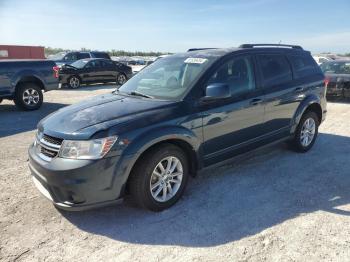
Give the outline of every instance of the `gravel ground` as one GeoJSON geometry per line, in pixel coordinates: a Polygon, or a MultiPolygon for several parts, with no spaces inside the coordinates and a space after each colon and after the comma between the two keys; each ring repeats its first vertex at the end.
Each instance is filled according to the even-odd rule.
{"type": "Polygon", "coordinates": [[[32,183],[27,165],[27,148],[33,140],[36,124],[43,117],[59,108],[94,95],[111,91],[114,86],[92,86],[74,90],[61,90],[45,93],[45,103],[39,112],[19,112],[9,100],[0,104],[0,166],[2,171],[0,177],[0,261],[7,261],[350,261],[350,253],[350,103],[328,103],[328,118],[321,127],[318,139],[314,147],[309,153],[299,154],[289,151],[284,144],[264,148],[233,160],[219,167],[205,170],[196,178],[191,180],[183,199],[171,209],[158,213],[154,213],[138,209],[128,202],[116,206],[84,212],[66,212],[58,210],[39,193],[32,183]]]}

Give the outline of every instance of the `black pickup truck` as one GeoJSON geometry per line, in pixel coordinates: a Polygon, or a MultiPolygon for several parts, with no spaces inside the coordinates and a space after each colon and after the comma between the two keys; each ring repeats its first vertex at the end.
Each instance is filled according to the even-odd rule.
{"type": "Polygon", "coordinates": [[[54,62],[49,60],[2,60],[0,63],[0,104],[3,99],[8,99],[13,100],[20,109],[27,110],[36,110],[42,105],[43,99],[43,90],[44,92],[58,88],[58,68],[54,62]]]}

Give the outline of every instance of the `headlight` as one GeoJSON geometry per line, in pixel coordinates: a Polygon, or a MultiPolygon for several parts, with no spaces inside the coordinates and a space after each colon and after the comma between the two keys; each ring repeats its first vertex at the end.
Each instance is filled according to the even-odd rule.
{"type": "Polygon", "coordinates": [[[101,139],[97,139],[85,141],[80,141],[64,140],[61,146],[60,152],[59,153],[59,157],[65,158],[76,159],[99,159],[105,156],[110,150],[114,144],[117,139],[117,135],[101,139]]]}

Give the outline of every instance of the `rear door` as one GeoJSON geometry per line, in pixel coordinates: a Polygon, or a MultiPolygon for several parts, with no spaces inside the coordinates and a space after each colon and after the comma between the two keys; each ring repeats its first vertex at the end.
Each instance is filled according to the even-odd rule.
{"type": "Polygon", "coordinates": [[[222,63],[210,77],[205,86],[216,83],[224,83],[229,85],[231,92],[231,97],[227,99],[215,101],[201,105],[201,109],[203,116],[204,155],[205,166],[231,157],[249,145],[252,145],[253,141],[259,138],[263,133],[262,127],[264,118],[263,91],[257,87],[255,79],[255,67],[254,59],[248,55],[243,55],[231,58],[222,63]]]}
{"type": "Polygon", "coordinates": [[[109,60],[101,60],[101,78],[108,82],[116,81],[117,76],[117,72],[115,63],[113,61],[109,60]]]}
{"type": "Polygon", "coordinates": [[[91,60],[85,65],[84,69],[84,73],[82,73],[83,79],[83,81],[88,82],[95,82],[95,83],[100,81],[100,62],[99,64],[97,60],[91,60]]]}
{"type": "Polygon", "coordinates": [[[283,137],[289,133],[292,118],[302,98],[302,88],[297,85],[293,79],[292,69],[290,64],[286,57],[283,53],[265,53],[256,55],[261,80],[265,95],[265,99],[264,134],[274,134],[283,137]]]}

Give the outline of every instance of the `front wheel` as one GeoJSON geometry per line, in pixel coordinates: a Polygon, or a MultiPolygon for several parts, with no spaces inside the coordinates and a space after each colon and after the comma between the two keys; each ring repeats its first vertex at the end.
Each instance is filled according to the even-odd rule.
{"type": "Polygon", "coordinates": [[[150,151],[141,159],[137,162],[130,178],[130,193],[139,206],[140,206],[153,211],[160,211],[169,208],[177,202],[183,193],[188,180],[189,173],[188,166],[188,161],[184,152],[179,148],[171,144],[165,144],[150,151]]]}
{"type": "Polygon", "coordinates": [[[127,78],[125,74],[121,73],[120,72],[117,76],[117,80],[116,81],[118,85],[123,85],[127,80],[127,78]]]}
{"type": "Polygon", "coordinates": [[[17,87],[15,94],[14,101],[17,107],[21,109],[28,110],[35,110],[41,107],[41,106],[43,102],[43,94],[41,88],[34,83],[24,83],[17,87]]]}
{"type": "Polygon", "coordinates": [[[294,138],[292,142],[292,144],[297,152],[306,152],[310,150],[315,142],[316,139],[318,134],[318,129],[319,123],[318,116],[313,112],[310,111],[305,113],[302,117],[296,130],[294,138]]]}

